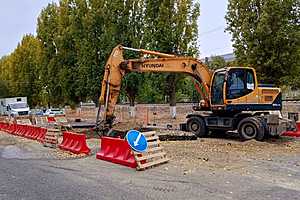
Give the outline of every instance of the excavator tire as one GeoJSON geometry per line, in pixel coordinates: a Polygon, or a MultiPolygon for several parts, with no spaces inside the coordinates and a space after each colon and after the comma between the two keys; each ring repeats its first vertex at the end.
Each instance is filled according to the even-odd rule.
{"type": "Polygon", "coordinates": [[[238,127],[238,131],[239,135],[242,140],[248,140],[255,139],[259,141],[262,141],[264,138],[265,133],[263,125],[261,121],[255,117],[247,117],[239,122],[238,127]]]}
{"type": "Polygon", "coordinates": [[[187,129],[198,137],[203,137],[207,136],[207,129],[205,123],[203,119],[199,117],[194,116],[190,118],[189,118],[187,122],[187,129]]]}

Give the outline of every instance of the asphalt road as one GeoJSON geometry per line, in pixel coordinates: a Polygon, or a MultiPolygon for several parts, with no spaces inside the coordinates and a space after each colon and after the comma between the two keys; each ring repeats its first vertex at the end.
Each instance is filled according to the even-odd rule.
{"type": "MultiPolygon", "coordinates": [[[[66,200],[93,199],[110,199],[114,200],[123,199],[139,200],[144,199],[195,199],[200,200],[235,199],[252,200],[256,199],[271,200],[278,200],[282,199],[287,200],[300,199],[300,156],[294,155],[290,157],[278,158],[271,162],[265,161],[249,160],[248,173],[240,173],[239,169],[230,171],[222,170],[210,171],[206,169],[194,171],[184,174],[181,169],[172,167],[172,162],[146,171],[138,172],[132,169],[95,159],[95,155],[85,158],[69,160],[60,160],[50,157],[36,156],[43,155],[47,149],[40,147],[41,154],[31,154],[33,148],[12,143],[0,144],[0,200],[49,200],[62,199],[66,200]]],[[[39,148],[34,148],[34,152],[39,151],[39,148]]]]}

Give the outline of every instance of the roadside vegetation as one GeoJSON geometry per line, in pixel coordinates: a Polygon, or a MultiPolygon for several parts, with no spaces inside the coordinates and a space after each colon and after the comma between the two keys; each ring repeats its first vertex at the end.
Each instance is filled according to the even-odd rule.
{"type": "MultiPolygon", "coordinates": [[[[13,53],[0,59],[0,97],[17,96],[27,96],[30,106],[69,105],[75,105],[82,101],[92,101],[96,102],[100,94],[105,62],[113,47],[119,44],[130,47],[148,49],[185,56],[200,57],[197,44],[198,34],[198,19],[200,15],[200,6],[198,1],[188,0],[159,0],[153,1],[139,0],[60,0],[59,4],[52,3],[42,10],[37,20],[37,35],[25,34],[13,53]]],[[[228,24],[227,30],[232,34],[235,49],[236,61],[231,63],[227,63],[219,57],[215,57],[208,64],[212,70],[227,65],[253,66],[257,69],[261,82],[273,83],[279,86],[298,88],[300,81],[300,4],[298,0],[289,0],[283,1],[271,0],[247,1],[230,0],[226,17],[228,24]]],[[[156,103],[163,103],[168,102],[173,107],[177,101],[197,100],[199,97],[190,78],[179,74],[153,74],[130,74],[125,79],[119,101],[123,102],[156,103]]],[[[125,55],[129,58],[139,56],[134,54],[125,55]]]]}

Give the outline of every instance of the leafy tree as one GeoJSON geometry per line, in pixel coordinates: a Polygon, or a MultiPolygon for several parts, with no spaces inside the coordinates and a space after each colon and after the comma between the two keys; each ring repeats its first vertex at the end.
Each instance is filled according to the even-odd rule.
{"type": "Polygon", "coordinates": [[[0,81],[0,98],[3,98],[8,96],[9,94],[9,90],[7,86],[6,82],[2,81],[0,81]]]}
{"type": "Polygon", "coordinates": [[[136,73],[131,73],[127,75],[124,82],[125,90],[128,98],[130,102],[130,106],[134,106],[135,102],[135,99],[138,93],[141,81],[142,80],[140,74],[136,73]]]}
{"type": "Polygon", "coordinates": [[[195,87],[193,80],[192,82],[192,77],[187,76],[179,80],[177,83],[176,97],[177,101],[182,102],[189,101],[195,102],[199,102],[200,96],[196,90],[195,87]]]}
{"type": "Polygon", "coordinates": [[[298,83],[293,82],[299,73],[300,59],[300,4],[299,0],[286,0],[282,1],[274,0],[229,0],[229,3],[226,18],[228,24],[227,31],[232,34],[235,51],[239,64],[254,66],[260,74],[262,80],[270,83],[294,85],[298,83]]]}
{"type": "MultiPolygon", "coordinates": [[[[199,5],[190,0],[183,1],[175,0],[170,1],[166,0],[151,1],[141,0],[60,0],[58,4],[50,3],[40,14],[37,21],[37,36],[26,35],[12,54],[0,59],[0,67],[1,93],[13,96],[20,95],[28,96],[30,104],[34,105],[43,104],[54,105],[75,104],[81,101],[92,100],[97,102],[101,89],[101,84],[105,63],[113,47],[119,44],[130,47],[151,49],[169,53],[184,55],[197,55],[196,41],[197,37],[197,19],[199,15],[199,5]],[[9,94],[4,90],[8,86],[9,94]]],[[[125,77],[123,92],[127,92],[132,106],[135,99],[144,102],[164,102],[166,78],[172,83],[168,85],[167,93],[176,101],[175,84],[185,76],[154,74],[131,74],[125,77]]],[[[137,57],[135,53],[126,53],[125,58],[137,57]]],[[[178,84],[182,92],[184,88],[186,84],[178,84]]]]}
{"type": "Polygon", "coordinates": [[[10,90],[10,96],[28,96],[28,103],[31,105],[36,105],[40,102],[39,96],[39,92],[41,88],[41,81],[39,75],[42,63],[43,57],[43,51],[42,46],[40,41],[36,39],[33,35],[25,35],[13,53],[4,59],[5,59],[3,68],[7,68],[8,73],[4,79],[7,84],[2,85],[2,88],[8,87],[10,90]]]}
{"type": "Polygon", "coordinates": [[[42,43],[44,51],[44,55],[45,57],[43,61],[43,66],[41,70],[42,87],[44,92],[42,94],[43,98],[47,103],[49,107],[51,103],[58,104],[62,101],[61,86],[59,79],[60,70],[61,68],[58,63],[57,58],[58,50],[58,46],[57,48],[58,43],[56,35],[57,35],[59,26],[58,27],[59,7],[56,3],[52,3],[45,7],[41,12],[37,20],[37,37],[42,43]]]}
{"type": "MultiPolygon", "coordinates": [[[[146,43],[149,48],[163,52],[185,56],[184,55],[196,56],[198,52],[197,49],[197,36],[198,32],[197,21],[200,14],[199,4],[189,0],[184,1],[176,0],[160,0],[158,1],[145,1],[146,8],[145,13],[145,19],[146,23],[145,28],[145,39],[146,43]]],[[[185,76],[174,74],[169,74],[167,75],[160,75],[165,77],[165,84],[166,86],[164,91],[168,94],[170,106],[176,106],[176,83],[185,76]]]]}
{"type": "Polygon", "coordinates": [[[9,87],[10,75],[10,70],[11,66],[10,61],[10,57],[8,56],[3,56],[0,60],[0,93],[0,97],[8,97],[10,92],[8,88],[9,87]]]}
{"type": "Polygon", "coordinates": [[[164,95],[163,90],[165,82],[165,77],[160,74],[157,74],[149,73],[147,74],[143,74],[142,85],[140,90],[139,91],[138,98],[139,102],[148,103],[164,103],[164,95]]]}
{"type": "Polygon", "coordinates": [[[215,70],[221,68],[226,67],[226,62],[224,58],[220,56],[212,56],[211,59],[212,60],[208,62],[208,65],[210,69],[215,70]]]}
{"type": "MultiPolygon", "coordinates": [[[[141,0],[128,0],[125,4],[125,0],[113,1],[116,2],[111,9],[113,12],[113,16],[111,16],[111,27],[114,27],[113,31],[112,36],[116,42],[114,46],[120,43],[126,46],[138,48],[142,48],[144,44],[143,37],[143,5],[141,0]]],[[[142,75],[137,73],[129,73],[124,79],[123,90],[124,88],[130,103],[130,106],[134,106],[134,102],[140,88],[140,83],[142,79],[142,75]]],[[[125,59],[133,58],[137,57],[137,54],[133,52],[125,52],[125,59]]]]}

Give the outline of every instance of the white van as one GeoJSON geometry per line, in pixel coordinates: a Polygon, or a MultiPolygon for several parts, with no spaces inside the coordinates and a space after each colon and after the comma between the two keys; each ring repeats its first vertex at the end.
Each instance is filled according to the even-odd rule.
{"type": "Polygon", "coordinates": [[[12,98],[8,98],[0,99],[0,115],[6,115],[14,117],[16,116],[20,116],[29,115],[30,113],[30,109],[27,103],[27,97],[14,97],[12,98]]]}

